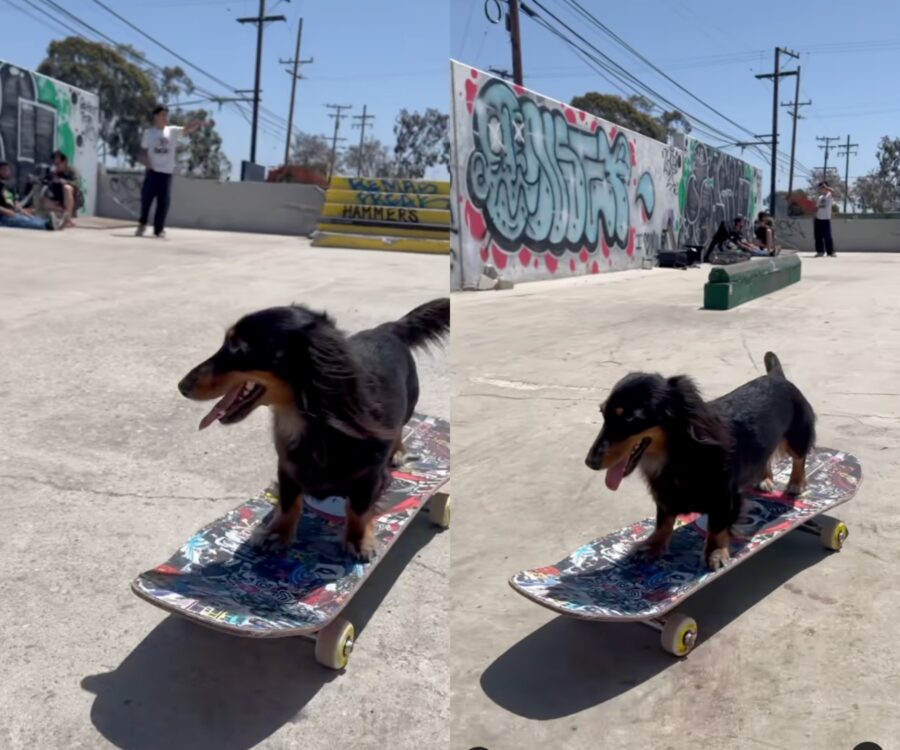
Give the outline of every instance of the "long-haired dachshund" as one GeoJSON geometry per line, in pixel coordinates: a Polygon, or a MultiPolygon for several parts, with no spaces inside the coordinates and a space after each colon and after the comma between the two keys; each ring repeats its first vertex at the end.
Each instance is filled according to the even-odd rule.
{"type": "Polygon", "coordinates": [[[218,352],[191,370],[177,386],[185,397],[196,400],[220,399],[200,423],[200,430],[217,421],[226,425],[240,422],[259,406],[266,405],[274,412],[274,438],[278,461],[279,505],[265,536],[274,536],[282,549],[293,543],[305,497],[347,496],[346,550],[367,561],[375,551],[371,525],[375,503],[390,482],[392,457],[403,452],[402,429],[415,410],[419,395],[418,371],[410,350],[440,342],[450,326],[449,298],[439,298],[417,307],[402,318],[346,337],[328,315],[297,305],[270,308],[244,316],[227,333],[218,352]]]}
{"type": "Polygon", "coordinates": [[[655,532],[641,545],[641,552],[656,556],[666,549],[677,515],[695,512],[708,514],[708,533],[704,556],[710,568],[716,570],[729,562],[730,529],[740,513],[741,489],[754,484],[767,491],[774,490],[771,467],[772,456],[785,450],[793,459],[791,475],[786,492],[799,495],[806,487],[805,458],[815,442],[815,412],[800,390],[787,380],[777,356],[770,351],[764,356],[767,373],[714,400],[705,402],[693,381],[684,375],[665,378],[657,374],[631,373],[618,382],[601,408],[605,423],[585,458],[588,468],[606,471],[606,486],[615,492],[624,478],[640,467],[657,507],[655,532]]]}

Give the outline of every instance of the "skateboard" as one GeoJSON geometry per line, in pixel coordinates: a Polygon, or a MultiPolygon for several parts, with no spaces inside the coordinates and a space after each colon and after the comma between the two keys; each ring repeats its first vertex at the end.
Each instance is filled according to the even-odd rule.
{"type": "MultiPolygon", "coordinates": [[[[555,565],[522,571],[508,579],[513,589],[527,598],[560,613],[587,620],[641,622],[660,631],[662,648],[679,657],[691,652],[698,639],[698,623],[684,613],[669,614],[688,597],[790,531],[799,528],[819,535],[826,549],[839,551],[848,535],[847,526],[841,521],[820,515],[853,498],[862,480],[860,463],[853,455],[820,447],[806,457],[808,486],[800,496],[790,496],[779,490],[769,493],[753,488],[744,493],[741,515],[733,528],[734,538],[730,547],[731,563],[713,573],[703,559],[707,516],[693,513],[679,517],[667,551],[655,560],[633,553],[635,546],[655,529],[655,519],[649,518],[589,542],[555,565]]],[[[772,466],[776,487],[786,487],[790,473],[789,457],[772,466]]]]}
{"type": "Polygon", "coordinates": [[[449,478],[449,423],[442,419],[415,414],[405,427],[406,462],[393,470],[393,480],[377,505],[379,513],[373,521],[378,550],[372,560],[364,563],[345,553],[342,543],[346,501],[342,498],[307,498],[295,543],[284,553],[256,543],[254,535],[276,510],[277,483],[195,533],[168,561],[140,574],[132,583],[132,591],[141,598],[165,610],[211,628],[239,636],[270,638],[298,636],[314,640],[317,661],[333,669],[344,669],[352,651],[355,633],[352,623],[339,616],[346,605],[427,502],[431,521],[440,528],[450,527],[450,498],[438,492],[449,478]]]}

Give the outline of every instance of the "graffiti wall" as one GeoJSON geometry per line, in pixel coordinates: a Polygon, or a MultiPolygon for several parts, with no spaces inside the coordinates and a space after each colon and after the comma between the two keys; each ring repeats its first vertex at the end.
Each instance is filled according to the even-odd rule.
{"type": "Polygon", "coordinates": [[[705,236],[717,216],[743,206],[742,213],[755,211],[758,176],[749,165],[691,140],[686,150],[654,140],[454,61],[452,65],[453,112],[452,194],[454,226],[451,235],[451,284],[454,289],[474,287],[485,264],[492,264],[506,280],[519,281],[607,272],[654,265],[657,253],[683,237],[705,236]],[[690,222],[683,221],[684,206],[689,209],[690,222]]]}
{"type": "Polygon", "coordinates": [[[52,163],[51,154],[57,148],[65,153],[80,177],[85,198],[83,213],[93,214],[96,205],[99,125],[99,100],[96,94],[77,89],[54,79],[22,69],[0,60],[0,158],[11,163],[18,189],[23,192],[31,178],[52,163]]]}
{"type": "Polygon", "coordinates": [[[689,138],[684,152],[679,152],[683,161],[677,186],[680,217],[676,225],[680,245],[690,244],[705,245],[711,238],[721,221],[728,221],[739,215],[752,218],[760,209],[758,205],[761,187],[761,173],[742,160],[689,138]]]}

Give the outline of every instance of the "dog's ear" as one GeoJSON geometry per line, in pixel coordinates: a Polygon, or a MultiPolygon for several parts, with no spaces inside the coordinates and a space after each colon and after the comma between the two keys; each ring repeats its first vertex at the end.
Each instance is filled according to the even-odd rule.
{"type": "Polygon", "coordinates": [[[666,406],[667,416],[683,423],[692,439],[702,444],[729,447],[733,441],[725,425],[715,412],[707,405],[694,381],[687,376],[679,375],[667,379],[669,394],[666,406]]]}

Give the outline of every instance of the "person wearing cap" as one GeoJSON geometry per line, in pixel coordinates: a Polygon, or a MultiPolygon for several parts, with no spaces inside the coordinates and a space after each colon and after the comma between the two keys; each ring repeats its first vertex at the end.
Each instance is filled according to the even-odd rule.
{"type": "Polygon", "coordinates": [[[54,231],[62,228],[53,214],[48,217],[35,216],[32,212],[22,207],[12,179],[12,171],[9,162],[0,160],[0,227],[48,230],[54,231]]]}
{"type": "Polygon", "coordinates": [[[195,132],[208,123],[201,120],[197,120],[182,127],[168,124],[168,109],[163,105],[157,105],[153,111],[153,125],[143,133],[139,160],[147,167],[141,194],[141,211],[136,236],[142,236],[145,232],[151,206],[155,199],[156,205],[154,216],[154,235],[158,238],[165,237],[165,223],[171,200],[171,191],[172,177],[176,167],[176,150],[180,139],[195,132]]]}
{"type": "Polygon", "coordinates": [[[825,252],[831,257],[836,257],[833,244],[831,225],[833,198],[833,190],[825,180],[819,183],[819,192],[814,223],[815,257],[822,257],[825,252]]]}

